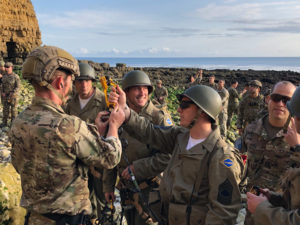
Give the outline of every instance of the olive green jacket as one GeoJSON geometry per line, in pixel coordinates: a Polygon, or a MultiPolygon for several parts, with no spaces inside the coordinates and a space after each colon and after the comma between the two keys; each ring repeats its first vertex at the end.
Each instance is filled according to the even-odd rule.
{"type": "MultiPolygon", "coordinates": [[[[159,151],[153,148],[148,145],[143,144],[140,140],[132,137],[130,132],[123,131],[121,138],[128,140],[128,145],[125,150],[125,153],[127,156],[130,164],[133,164],[134,168],[134,173],[137,181],[141,182],[154,177],[160,174],[166,167],[170,158],[170,154],[157,152],[159,151]]],[[[169,126],[173,125],[173,123],[169,117],[163,111],[156,108],[150,100],[143,108],[139,114],[141,116],[147,119],[156,125],[169,126]]],[[[113,192],[117,176],[117,172],[118,170],[120,175],[122,172],[128,165],[124,157],[124,153],[123,153],[121,161],[117,167],[112,170],[104,169],[103,180],[103,188],[104,192],[113,192]]]]}
{"type": "Polygon", "coordinates": [[[80,118],[86,122],[88,123],[92,123],[94,124],[98,113],[102,111],[106,110],[106,106],[105,97],[104,93],[97,88],[95,88],[95,92],[94,95],[86,105],[82,110],[80,106],[79,96],[77,92],[75,95],[68,103],[65,110],[67,114],[74,115],[80,118]]]}
{"type": "Polygon", "coordinates": [[[186,208],[190,201],[192,192],[194,193],[192,197],[191,224],[209,225],[215,225],[234,224],[239,211],[242,207],[241,202],[241,197],[239,189],[239,184],[243,177],[244,166],[241,159],[236,150],[231,147],[221,139],[219,129],[215,125],[212,132],[205,141],[195,146],[188,151],[186,149],[189,137],[189,130],[181,127],[175,127],[163,128],[155,126],[145,119],[131,111],[131,116],[124,128],[130,133],[143,142],[149,144],[162,151],[168,153],[172,153],[171,159],[164,173],[160,187],[160,192],[165,215],[168,219],[169,225],[186,225],[186,208]],[[196,180],[200,178],[199,173],[203,172],[199,189],[192,191],[196,180]],[[210,160],[206,160],[207,164],[202,161],[207,153],[209,156],[210,160]],[[201,162],[205,163],[202,168],[205,168],[200,170],[201,162]],[[210,155],[214,148],[214,155],[210,155]]]}

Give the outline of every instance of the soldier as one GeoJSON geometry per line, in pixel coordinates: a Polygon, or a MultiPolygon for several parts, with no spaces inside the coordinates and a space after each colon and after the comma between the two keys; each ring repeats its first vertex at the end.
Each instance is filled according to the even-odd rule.
{"type": "MultiPolygon", "coordinates": [[[[296,225],[300,224],[300,185],[300,168],[291,168],[285,175],[283,181],[283,194],[274,193],[266,190],[264,195],[257,196],[247,192],[248,202],[248,210],[253,214],[254,220],[256,225],[296,225]]],[[[287,102],[287,107],[293,117],[292,121],[292,125],[285,136],[285,139],[290,146],[293,153],[291,153],[291,160],[300,163],[300,113],[300,89],[298,86],[291,100],[287,102]]]]}
{"type": "MultiPolygon", "coordinates": [[[[76,95],[68,102],[66,109],[66,113],[70,115],[74,115],[78,117],[88,123],[94,123],[97,116],[99,112],[106,110],[106,106],[105,97],[104,93],[97,88],[92,86],[96,79],[96,75],[95,71],[89,64],[85,63],[79,63],[80,76],[77,76],[75,79],[76,95]]],[[[105,206],[105,199],[102,187],[102,181],[103,169],[101,168],[91,167],[88,174],[89,178],[88,181],[90,193],[90,198],[92,205],[93,209],[93,213],[92,218],[100,218],[101,212],[105,206]]]]}
{"type": "Polygon", "coordinates": [[[220,79],[218,83],[217,91],[219,94],[222,100],[222,109],[219,115],[218,116],[218,120],[222,137],[226,138],[227,132],[227,122],[228,114],[227,116],[228,102],[229,94],[227,90],[224,86],[225,86],[225,81],[224,79],[220,79]]]}
{"type": "Polygon", "coordinates": [[[120,88],[116,88],[118,93],[112,92],[110,98],[113,102],[118,100],[120,107],[124,109],[127,121],[124,128],[130,133],[143,142],[149,144],[153,144],[163,152],[172,153],[172,157],[164,173],[160,187],[160,193],[162,200],[162,210],[163,214],[167,219],[169,225],[209,224],[228,225],[234,224],[238,213],[241,207],[241,195],[239,189],[239,184],[242,178],[243,164],[242,160],[237,151],[229,145],[221,138],[218,127],[215,125],[215,121],[222,107],[222,102],[218,93],[212,88],[202,85],[196,85],[186,90],[183,94],[179,96],[180,104],[178,110],[180,114],[180,127],[175,126],[167,128],[156,126],[146,119],[138,116],[133,110],[129,110],[125,103],[125,94],[120,88]]]}
{"type": "Polygon", "coordinates": [[[193,75],[190,77],[190,81],[187,85],[187,89],[188,88],[195,85],[201,84],[201,83],[203,79],[203,71],[201,68],[196,74],[194,77],[193,75]]]}
{"type": "MultiPolygon", "coordinates": [[[[242,152],[247,152],[248,156],[247,163],[247,170],[248,182],[247,186],[249,191],[254,186],[261,186],[269,189],[273,191],[280,191],[280,177],[291,165],[290,156],[291,154],[290,147],[284,140],[285,130],[289,122],[289,114],[286,103],[292,96],[296,88],[291,82],[285,81],[276,83],[273,89],[268,104],[268,114],[247,126],[243,136],[243,141],[242,152]]],[[[252,224],[249,213],[246,218],[245,224],[252,224]]]]}
{"type": "Polygon", "coordinates": [[[0,90],[1,102],[3,105],[3,100],[2,100],[3,98],[1,92],[2,94],[2,78],[6,72],[5,71],[5,63],[4,61],[0,61],[0,90]]]}
{"type": "MultiPolygon", "coordinates": [[[[146,145],[140,142],[140,140],[132,137],[130,133],[124,131],[121,137],[128,140],[128,145],[124,152],[123,156],[119,165],[112,170],[104,170],[103,187],[107,201],[115,199],[114,193],[114,189],[118,172],[120,179],[118,187],[120,189],[122,204],[126,209],[125,214],[128,224],[132,225],[155,224],[154,222],[146,222],[148,218],[147,212],[146,212],[141,208],[142,202],[137,198],[138,194],[133,192],[134,188],[130,180],[129,169],[133,172],[139,184],[143,187],[142,192],[147,201],[149,193],[153,186],[158,186],[154,178],[162,172],[166,167],[170,158],[170,155],[165,153],[159,153],[157,149],[152,148],[151,145],[146,145]],[[126,196],[131,196],[130,198],[126,198],[126,196]],[[126,156],[128,159],[128,164],[127,161],[126,156]]],[[[153,89],[149,78],[147,74],[138,70],[129,72],[125,75],[122,81],[122,88],[126,93],[128,106],[137,113],[157,125],[172,126],[172,121],[163,111],[156,108],[149,99],[149,95],[153,89]]]]}
{"type": "Polygon", "coordinates": [[[262,84],[259,80],[254,80],[249,83],[249,94],[243,97],[239,105],[238,111],[237,126],[238,130],[239,128],[239,134],[241,135],[248,124],[258,119],[257,116],[258,112],[263,108],[264,104],[263,97],[260,93],[261,87],[262,89],[262,84]]]}
{"type": "Polygon", "coordinates": [[[227,127],[230,127],[231,125],[232,118],[234,114],[237,114],[238,107],[239,103],[239,99],[240,97],[236,89],[238,85],[238,82],[235,80],[231,82],[231,86],[228,90],[229,94],[228,105],[228,114],[227,127]]]}
{"type": "Polygon", "coordinates": [[[7,126],[7,123],[8,119],[10,113],[11,115],[11,123],[17,115],[18,98],[18,94],[20,87],[20,79],[18,75],[13,72],[13,64],[10,62],[6,62],[5,65],[6,74],[3,76],[2,81],[2,92],[1,90],[3,101],[3,117],[1,127],[3,127],[7,126]]]}
{"type": "Polygon", "coordinates": [[[207,85],[208,86],[216,90],[217,90],[217,84],[215,82],[215,76],[214,75],[210,75],[209,77],[209,81],[207,85]]]}
{"type": "Polygon", "coordinates": [[[80,76],[77,61],[67,52],[59,48],[51,46],[42,46],[32,51],[24,62],[22,70],[23,77],[31,83],[36,91],[31,105],[22,112],[15,120],[10,131],[9,136],[12,146],[12,164],[21,177],[22,193],[21,206],[27,209],[27,214],[25,224],[34,225],[42,225],[67,224],[72,225],[85,224],[85,217],[91,213],[91,206],[87,181],[87,170],[90,165],[101,167],[112,168],[120,161],[121,153],[121,144],[118,138],[118,129],[124,120],[124,112],[116,107],[107,122],[101,122],[101,117],[107,113],[99,113],[95,122],[96,126],[87,124],[76,116],[66,115],[61,106],[66,100],[71,89],[73,76],[80,76]],[[109,123],[107,138],[101,136],[109,123]]]}
{"type": "Polygon", "coordinates": [[[157,102],[159,104],[163,106],[166,104],[166,100],[168,96],[168,92],[166,88],[162,86],[162,82],[161,80],[157,80],[157,85],[154,91],[154,98],[155,102],[157,102]]]}

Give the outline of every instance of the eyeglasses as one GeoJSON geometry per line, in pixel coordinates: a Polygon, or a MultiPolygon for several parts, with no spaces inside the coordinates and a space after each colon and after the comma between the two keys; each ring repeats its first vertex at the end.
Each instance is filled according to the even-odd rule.
{"type": "Polygon", "coordinates": [[[285,96],[278,94],[274,94],[276,93],[270,95],[271,100],[277,103],[281,101],[285,104],[287,103],[287,101],[291,100],[291,97],[285,96]]]}
{"type": "Polygon", "coordinates": [[[181,101],[179,105],[179,106],[181,109],[185,109],[188,108],[191,104],[195,104],[194,103],[193,101],[181,101]]]}

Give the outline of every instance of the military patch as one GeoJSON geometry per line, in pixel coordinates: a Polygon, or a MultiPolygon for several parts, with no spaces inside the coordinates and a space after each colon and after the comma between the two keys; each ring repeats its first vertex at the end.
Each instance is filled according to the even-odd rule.
{"type": "Polygon", "coordinates": [[[221,203],[222,204],[226,205],[230,205],[232,201],[232,195],[233,187],[229,180],[227,178],[223,183],[219,185],[218,190],[218,194],[217,201],[221,203]]]}
{"type": "Polygon", "coordinates": [[[227,167],[229,168],[233,165],[233,161],[231,159],[227,158],[228,159],[223,160],[223,164],[227,167]]]}
{"type": "Polygon", "coordinates": [[[167,118],[166,121],[167,124],[171,126],[173,124],[170,118],[167,118]]]}

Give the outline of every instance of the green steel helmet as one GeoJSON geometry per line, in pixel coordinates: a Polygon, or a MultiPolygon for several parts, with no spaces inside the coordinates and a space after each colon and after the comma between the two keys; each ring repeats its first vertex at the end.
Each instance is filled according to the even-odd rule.
{"type": "Polygon", "coordinates": [[[77,76],[75,80],[90,80],[95,81],[96,79],[96,74],[94,68],[92,67],[87,63],[79,63],[80,76],[77,76]]]}
{"type": "Polygon", "coordinates": [[[23,65],[22,70],[22,74],[24,79],[31,81],[35,81],[39,83],[52,81],[51,80],[54,74],[57,69],[61,69],[66,71],[75,76],[75,77],[80,75],[79,71],[78,62],[74,57],[64,50],[60,48],[52,46],[42,46],[34,49],[27,57],[23,65]]]}
{"type": "Polygon", "coordinates": [[[294,93],[290,101],[287,102],[287,107],[292,116],[295,116],[300,118],[300,87],[297,87],[297,88],[294,93]]]}
{"type": "Polygon", "coordinates": [[[184,96],[190,99],[202,110],[211,118],[215,121],[216,121],[218,114],[221,112],[222,108],[222,101],[220,96],[217,91],[210,87],[205,85],[196,85],[191,87],[184,91],[184,93],[178,96],[179,100],[181,100],[184,96]]]}
{"type": "Polygon", "coordinates": [[[131,87],[136,86],[147,86],[148,88],[149,94],[153,91],[153,87],[150,80],[148,76],[145,72],[139,70],[135,70],[126,74],[123,78],[122,82],[122,86],[123,90],[125,90],[131,87]]]}
{"type": "Polygon", "coordinates": [[[249,82],[249,86],[256,86],[262,88],[262,83],[260,81],[256,80],[253,80],[249,82]]]}

